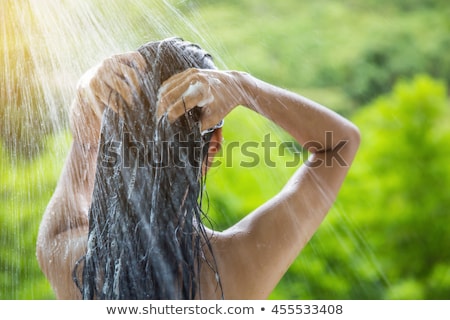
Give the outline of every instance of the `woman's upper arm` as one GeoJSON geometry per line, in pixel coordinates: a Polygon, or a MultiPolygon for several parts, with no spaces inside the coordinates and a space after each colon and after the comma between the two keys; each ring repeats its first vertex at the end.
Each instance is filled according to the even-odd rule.
{"type": "Polygon", "coordinates": [[[240,221],[235,225],[217,236],[216,245],[218,249],[219,264],[223,268],[220,272],[226,299],[228,294],[240,299],[252,299],[267,298],[294,260],[316,231],[334,202],[343,181],[352,162],[359,144],[359,134],[356,129],[346,141],[337,141],[332,148],[311,155],[310,159],[294,174],[280,193],[240,221]]]}
{"type": "Polygon", "coordinates": [[[88,149],[74,141],[71,148],[56,189],[47,207],[40,224],[37,242],[37,259],[42,270],[50,282],[58,298],[72,298],[77,297],[78,292],[72,279],[72,272],[76,263],[86,252],[86,248],[88,229],[88,212],[93,184],[93,171],[95,174],[95,163],[96,153],[95,148],[88,149]]]}
{"type": "Polygon", "coordinates": [[[50,283],[58,299],[77,299],[81,297],[80,292],[76,286],[72,277],[76,264],[86,252],[88,225],[83,223],[77,227],[60,232],[56,234],[52,234],[48,231],[55,228],[51,219],[50,215],[59,213],[49,207],[48,215],[41,225],[37,243],[37,258],[41,269],[50,283]]]}

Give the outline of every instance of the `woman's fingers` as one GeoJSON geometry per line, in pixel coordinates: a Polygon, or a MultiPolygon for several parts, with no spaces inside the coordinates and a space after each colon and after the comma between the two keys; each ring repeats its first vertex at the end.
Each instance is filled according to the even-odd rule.
{"type": "Polygon", "coordinates": [[[159,119],[165,113],[171,123],[188,111],[195,107],[201,107],[202,111],[201,115],[202,129],[206,129],[218,123],[228,113],[227,106],[223,103],[228,99],[224,99],[220,95],[224,88],[220,89],[223,85],[221,81],[215,76],[218,76],[217,72],[208,70],[191,69],[176,75],[171,78],[162,85],[159,92],[159,98],[157,110],[157,115],[159,119]]]}
{"type": "MultiPolygon", "coordinates": [[[[106,85],[118,94],[118,98],[122,99],[128,107],[134,105],[134,103],[140,96],[142,92],[142,81],[140,81],[140,77],[143,73],[145,65],[140,65],[140,63],[143,58],[139,53],[132,53],[130,54],[118,55],[110,58],[104,67],[105,72],[100,75],[100,81],[104,81],[106,85]]],[[[116,99],[116,103],[121,102],[116,99]]]]}
{"type": "Polygon", "coordinates": [[[191,82],[195,81],[190,75],[188,70],[184,72],[180,73],[173,76],[169,79],[164,82],[161,86],[158,93],[158,101],[156,113],[158,118],[159,118],[164,114],[171,112],[173,116],[177,117],[178,116],[182,116],[180,112],[185,110],[185,104],[187,100],[191,103],[190,99],[186,99],[182,99],[184,93],[185,93],[191,82]],[[174,108],[174,111],[170,110],[174,108]],[[177,110],[181,110],[178,113],[177,110]]]}
{"type": "Polygon", "coordinates": [[[80,82],[79,89],[87,98],[90,102],[98,105],[97,107],[103,110],[107,106],[117,112],[122,113],[125,106],[133,106],[134,102],[139,98],[142,92],[140,77],[145,70],[145,60],[138,52],[131,52],[124,54],[113,56],[104,60],[100,65],[90,70],[85,74],[80,82]]]}
{"type": "Polygon", "coordinates": [[[98,143],[98,139],[100,131],[101,119],[106,106],[122,114],[127,107],[133,106],[134,101],[141,93],[142,87],[140,79],[146,72],[146,63],[143,57],[137,52],[129,52],[106,59],[100,64],[86,72],[81,78],[78,84],[76,98],[71,108],[71,125],[75,136],[81,141],[94,143],[98,143]]]}
{"type": "Polygon", "coordinates": [[[214,96],[213,96],[209,85],[199,81],[195,81],[186,86],[175,86],[171,91],[167,92],[161,91],[160,96],[157,114],[160,118],[163,114],[167,114],[169,121],[174,121],[188,111],[196,107],[204,107],[214,101],[214,96]]]}

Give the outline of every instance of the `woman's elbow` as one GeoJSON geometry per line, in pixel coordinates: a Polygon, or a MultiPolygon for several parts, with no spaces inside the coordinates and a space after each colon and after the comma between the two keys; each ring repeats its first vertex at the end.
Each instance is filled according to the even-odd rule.
{"type": "Polygon", "coordinates": [[[361,133],[359,127],[353,123],[350,123],[349,125],[348,132],[349,142],[357,149],[358,149],[361,142],[361,133]]]}
{"type": "Polygon", "coordinates": [[[346,131],[345,137],[339,143],[341,144],[343,156],[345,161],[350,165],[354,158],[359,148],[361,141],[361,133],[358,127],[354,123],[349,122],[347,126],[346,131]]]}

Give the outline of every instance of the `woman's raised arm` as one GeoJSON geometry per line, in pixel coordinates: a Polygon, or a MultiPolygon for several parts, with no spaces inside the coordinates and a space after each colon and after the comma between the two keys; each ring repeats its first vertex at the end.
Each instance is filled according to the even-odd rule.
{"type": "Polygon", "coordinates": [[[142,56],[136,52],[130,52],[105,59],[102,63],[85,73],[78,84],[76,97],[71,107],[70,124],[73,140],[62,172],[54,193],[47,207],[40,225],[37,243],[37,259],[42,270],[50,282],[58,299],[69,299],[80,298],[80,292],[76,287],[72,279],[72,273],[76,263],[86,252],[86,248],[88,229],[88,215],[94,183],[102,114],[107,105],[117,111],[121,112],[125,102],[130,103],[134,95],[138,95],[141,87],[138,83],[138,77],[145,67],[145,62],[142,56]]]}
{"type": "Polygon", "coordinates": [[[266,117],[285,130],[311,153],[310,158],[298,170],[282,190],[273,198],[227,230],[214,233],[213,246],[226,299],[262,299],[268,296],[305,245],[316,231],[334,202],[359,146],[360,136],[357,127],[336,113],[320,105],[301,96],[262,81],[246,73],[212,70],[191,70],[168,80],[161,90],[159,115],[167,113],[170,120],[198,105],[199,101],[204,102],[203,113],[204,129],[216,123],[238,105],[245,106],[266,117]]]}

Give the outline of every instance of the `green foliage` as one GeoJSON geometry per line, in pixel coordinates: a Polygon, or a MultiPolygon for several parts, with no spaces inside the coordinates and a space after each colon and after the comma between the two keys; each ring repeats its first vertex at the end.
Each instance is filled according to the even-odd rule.
{"type": "Polygon", "coordinates": [[[411,77],[418,73],[425,73],[449,82],[450,57],[444,53],[450,50],[448,17],[450,8],[445,1],[363,1],[349,0],[336,2],[327,0],[311,1],[284,1],[264,2],[252,0],[241,1],[238,5],[225,1],[212,1],[204,0],[199,7],[209,31],[227,50],[219,50],[218,54],[225,62],[228,68],[247,70],[258,77],[295,91],[311,93],[311,98],[348,115],[355,109],[366,104],[379,95],[387,93],[399,79],[411,77]],[[316,90],[323,87],[327,92],[316,90]],[[409,14],[403,14],[407,8],[409,14]],[[341,94],[336,97],[336,90],[341,94]]]}
{"type": "Polygon", "coordinates": [[[65,157],[64,150],[67,150],[68,142],[68,136],[60,136],[56,138],[50,138],[45,144],[45,153],[31,162],[7,157],[0,144],[0,223],[2,230],[0,237],[1,246],[0,251],[0,299],[35,299],[52,298],[53,294],[46,280],[38,267],[35,253],[36,239],[39,224],[46,206],[52,194],[65,157]]]}
{"type": "Polygon", "coordinates": [[[450,48],[450,42],[447,37],[438,39],[430,48],[422,47],[412,34],[404,33],[399,34],[391,34],[372,42],[368,48],[364,50],[358,58],[353,62],[345,67],[344,83],[344,88],[352,100],[359,104],[365,104],[381,94],[389,92],[392,87],[399,79],[411,77],[418,73],[426,72],[434,77],[443,79],[450,84],[450,59],[448,55],[442,55],[441,52],[447,52],[450,48]]]}
{"type": "MultiPolygon", "coordinates": [[[[444,266],[449,266],[450,254],[444,245],[450,241],[448,229],[450,218],[448,211],[450,196],[448,192],[450,185],[450,167],[448,163],[450,148],[447,142],[450,136],[448,125],[450,118],[449,102],[444,83],[433,80],[425,76],[418,76],[411,82],[401,82],[396,85],[392,94],[378,99],[374,103],[360,111],[353,119],[362,131],[363,142],[357,158],[339,198],[346,213],[351,216],[359,228],[360,232],[373,252],[374,259],[380,267],[387,286],[381,297],[391,299],[444,299],[450,297],[450,289],[447,285],[449,275],[444,266]]],[[[369,283],[364,287],[369,288],[374,287],[369,283]]]]}

